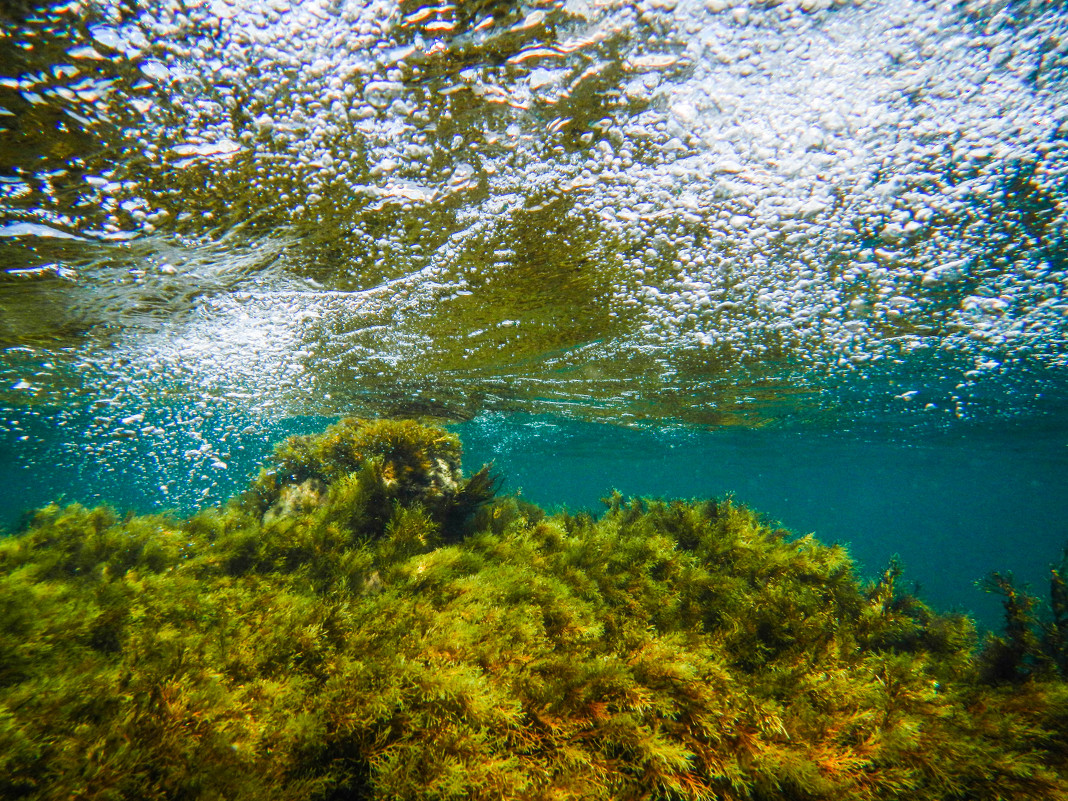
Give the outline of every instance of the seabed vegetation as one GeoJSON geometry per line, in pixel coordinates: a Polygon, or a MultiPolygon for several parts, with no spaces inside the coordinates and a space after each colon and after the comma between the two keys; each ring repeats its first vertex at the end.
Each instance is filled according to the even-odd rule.
{"type": "Polygon", "coordinates": [[[500,496],[489,469],[462,476],[459,440],[442,429],[412,421],[347,419],[315,437],[290,437],[244,495],[185,519],[159,515],[118,517],[108,509],[51,505],[34,513],[19,533],[0,542],[0,798],[11,799],[683,799],[867,801],[871,799],[1068,799],[1068,603],[1065,562],[1053,571],[1050,610],[998,574],[987,581],[1005,600],[1005,632],[981,637],[967,616],[935,613],[908,590],[895,563],[873,582],[859,578],[845,549],[781,531],[731,500],[685,502],[609,497],[603,514],[548,514],[514,496],[500,496]]]}

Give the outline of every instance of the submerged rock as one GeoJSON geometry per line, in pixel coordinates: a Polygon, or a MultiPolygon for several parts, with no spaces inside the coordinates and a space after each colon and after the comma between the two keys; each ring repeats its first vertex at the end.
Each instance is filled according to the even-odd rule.
{"type": "Polygon", "coordinates": [[[368,421],[347,417],[318,436],[292,436],[276,447],[271,466],[263,471],[253,487],[266,500],[273,498],[292,486],[326,486],[349,474],[366,468],[374,461],[381,472],[384,486],[397,497],[406,501],[423,501],[455,495],[461,481],[460,445],[457,437],[442,430],[423,426],[411,420],[388,420],[368,421]]]}
{"type": "Polygon", "coordinates": [[[298,484],[294,483],[284,484],[278,489],[278,498],[264,515],[263,520],[266,525],[279,518],[290,517],[310,511],[322,505],[325,500],[325,489],[321,481],[314,478],[309,478],[298,484]]]}
{"type": "Polygon", "coordinates": [[[255,508],[263,509],[263,523],[301,514],[323,506],[330,501],[329,489],[358,476],[366,490],[377,494],[377,504],[387,506],[392,502],[423,505],[438,520],[462,518],[493,495],[494,481],[485,467],[466,481],[461,474],[461,444],[454,434],[410,420],[364,420],[347,417],[316,436],[291,436],[277,447],[268,468],[262,470],[248,496],[255,508]]]}
{"type": "Polygon", "coordinates": [[[52,505],[38,512],[24,532],[0,543],[0,798],[445,799],[593,799],[616,798],[805,800],[1068,798],[1068,687],[1064,680],[1063,582],[1055,587],[1055,621],[1042,637],[1024,598],[1003,578],[1010,627],[980,648],[972,622],[960,615],[938,615],[902,588],[896,564],[874,582],[859,581],[846,550],[775,529],[731,501],[671,502],[610,497],[603,516],[547,514],[513,497],[495,497],[487,469],[462,477],[459,440],[441,429],[408,421],[345,420],[317,437],[291,437],[242,499],[183,520],[52,505]]]}

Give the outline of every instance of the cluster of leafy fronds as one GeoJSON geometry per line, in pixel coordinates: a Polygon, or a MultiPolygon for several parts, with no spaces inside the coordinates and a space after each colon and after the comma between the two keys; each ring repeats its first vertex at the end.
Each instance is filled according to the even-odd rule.
{"type": "Polygon", "coordinates": [[[150,516],[119,519],[105,510],[50,506],[40,511],[25,532],[0,544],[0,798],[65,799],[711,799],[866,801],[873,799],[1068,799],[1068,688],[1053,672],[1006,684],[984,684],[973,625],[964,617],[938,615],[899,587],[900,570],[894,564],[874,584],[859,583],[845,550],[774,529],[732,502],[681,503],[610,498],[605,515],[549,515],[512,497],[491,499],[492,483],[484,470],[466,481],[458,473],[459,444],[448,433],[411,423],[346,421],[319,438],[291,439],[244,499],[184,520],[150,516]]]}
{"type": "Polygon", "coordinates": [[[1017,587],[1011,573],[993,572],[983,582],[986,591],[1002,596],[1005,613],[1004,631],[1001,635],[989,634],[984,644],[981,660],[981,672],[989,683],[1019,683],[1036,678],[1049,678],[1053,676],[1068,679],[1068,568],[1068,549],[1066,549],[1059,566],[1050,567],[1050,615],[1048,620],[1041,620],[1036,612],[1040,604],[1036,597],[1017,587]]]}
{"type": "MultiPolygon", "coordinates": [[[[394,503],[420,506],[451,531],[479,505],[494,494],[495,487],[487,466],[464,482],[460,466],[461,446],[457,436],[436,427],[425,426],[413,420],[381,420],[371,423],[348,417],[317,436],[291,436],[276,448],[271,469],[263,469],[243,501],[268,517],[284,516],[322,506],[329,487],[364,475],[363,483],[376,497],[362,498],[360,504],[382,527],[394,503]]],[[[364,535],[370,520],[363,520],[355,527],[364,535]]]]}

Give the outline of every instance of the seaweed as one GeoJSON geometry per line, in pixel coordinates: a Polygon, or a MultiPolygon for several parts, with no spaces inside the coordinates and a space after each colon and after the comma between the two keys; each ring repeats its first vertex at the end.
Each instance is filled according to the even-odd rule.
{"type": "Polygon", "coordinates": [[[1021,683],[1036,677],[1058,676],[1061,680],[1068,679],[1068,593],[1064,577],[1068,569],[1068,548],[1066,548],[1061,563],[1050,568],[1050,599],[1048,620],[1039,619],[1040,603],[1038,598],[1017,587],[1011,573],[992,572],[981,584],[988,591],[1002,596],[1005,620],[1003,634],[988,634],[980,657],[984,678],[991,683],[1021,683]]]}
{"type": "Polygon", "coordinates": [[[1062,678],[1068,678],[1068,585],[1065,580],[1068,575],[1068,548],[1066,548],[1059,566],[1050,566],[1050,593],[1052,617],[1051,625],[1047,631],[1045,639],[1045,647],[1055,664],[1062,678]]]}
{"type": "Polygon", "coordinates": [[[1036,601],[1000,576],[989,585],[1006,597],[1007,632],[980,642],[968,617],[939,614],[902,586],[903,567],[895,561],[873,582],[860,579],[845,548],[781,530],[730,499],[689,502],[609,496],[604,513],[549,514],[515,496],[501,496],[488,466],[465,479],[460,470],[460,443],[450,432],[413,421],[347,419],[318,436],[288,439],[242,497],[184,520],[51,505],[33,515],[23,532],[0,542],[0,798],[278,799],[733,799],[739,801],[869,801],[876,799],[1068,799],[1068,685],[1064,682],[1065,564],[1053,570],[1051,622],[1039,622],[1036,601]]]}

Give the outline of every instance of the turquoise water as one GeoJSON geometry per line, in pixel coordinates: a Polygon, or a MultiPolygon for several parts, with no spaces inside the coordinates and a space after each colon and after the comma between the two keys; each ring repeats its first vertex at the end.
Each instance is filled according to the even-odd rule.
{"type": "Polygon", "coordinates": [[[1042,596],[1048,591],[1048,570],[1068,541],[1068,433],[1064,426],[1016,427],[893,441],[823,433],[740,430],[656,433],[611,430],[599,425],[493,420],[462,425],[467,457],[474,462],[492,457],[507,480],[506,488],[519,490],[534,503],[596,509],[610,487],[625,493],[696,499],[728,493],[797,533],[812,533],[825,542],[845,542],[867,576],[876,574],[894,553],[901,556],[908,578],[919,582],[922,596],[941,609],[968,609],[989,626],[998,622],[1000,605],[973,585],[991,570],[1010,570],[1042,596]]]}
{"type": "MultiPolygon", "coordinates": [[[[503,480],[501,488],[547,508],[601,511],[601,500],[614,489],[626,494],[689,499],[732,495],[792,531],[847,545],[863,575],[875,576],[897,554],[923,598],[939,608],[969,611],[985,626],[998,627],[1001,603],[975,586],[989,571],[1010,571],[1040,597],[1047,592],[1048,570],[1068,541],[1068,427],[1061,422],[981,428],[915,437],[765,428],[700,431],[682,427],[637,429],[544,416],[492,414],[452,426],[465,443],[464,468],[471,471],[490,461],[503,480]]],[[[119,510],[188,512],[241,491],[274,441],[290,433],[314,433],[333,421],[327,418],[292,418],[250,431],[234,443],[227,467],[192,483],[186,460],[167,461],[154,452],[132,452],[115,462],[77,449],[87,443],[66,443],[47,430],[48,414],[18,435],[32,438],[32,447],[9,434],[3,443],[0,501],[5,525],[17,525],[18,512],[61,495],[68,501],[113,503],[119,510]]],[[[215,426],[251,426],[252,420],[220,416],[215,426]]]]}

